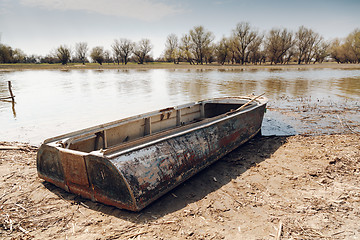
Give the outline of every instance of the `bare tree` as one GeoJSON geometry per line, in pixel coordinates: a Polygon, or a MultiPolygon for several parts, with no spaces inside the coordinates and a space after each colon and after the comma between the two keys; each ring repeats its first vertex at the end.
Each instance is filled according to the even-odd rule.
{"type": "Polygon", "coordinates": [[[11,63],[12,57],[12,51],[13,51],[11,47],[0,43],[0,63],[11,63]]]}
{"type": "Polygon", "coordinates": [[[143,64],[146,58],[152,49],[152,45],[149,39],[141,39],[136,45],[135,49],[134,54],[136,57],[139,64],[143,64]]]}
{"type": "Polygon", "coordinates": [[[78,42],[80,43],[76,43],[75,48],[75,57],[85,65],[85,63],[87,59],[87,53],[89,49],[88,48],[88,44],[85,42],[78,42]]]}
{"type": "Polygon", "coordinates": [[[268,34],[266,41],[266,47],[265,45],[267,55],[271,64],[273,63],[277,64],[278,63],[284,63],[284,57],[289,49],[293,46],[294,42],[293,41],[293,34],[286,29],[287,28],[281,29],[283,30],[274,28],[268,34]]]}
{"type": "Polygon", "coordinates": [[[301,64],[301,62],[310,63],[314,56],[315,52],[319,45],[321,45],[323,41],[323,38],[317,33],[312,30],[307,28],[303,26],[301,26],[295,35],[296,43],[295,43],[297,50],[298,64],[301,64]]]}
{"type": "Polygon", "coordinates": [[[248,48],[248,50],[246,54],[246,59],[248,59],[250,63],[256,64],[261,62],[261,47],[264,35],[258,35],[249,43],[248,48]]]}
{"type": "Polygon", "coordinates": [[[60,45],[56,50],[56,55],[60,62],[64,65],[65,65],[70,61],[71,55],[71,51],[70,47],[69,47],[65,45],[60,45]]]}
{"type": "Polygon", "coordinates": [[[330,55],[336,62],[341,63],[360,63],[360,29],[355,29],[354,31],[347,36],[345,40],[342,41],[338,39],[335,39],[332,43],[330,47],[330,55]]]}
{"type": "Polygon", "coordinates": [[[215,61],[215,57],[214,52],[215,54],[216,45],[213,43],[212,42],[209,46],[204,49],[204,60],[206,64],[209,64],[215,61]]]}
{"type": "Polygon", "coordinates": [[[330,46],[330,57],[334,59],[337,63],[343,63],[345,59],[345,56],[342,44],[341,43],[340,39],[337,39],[333,40],[330,46]]]}
{"type": "Polygon", "coordinates": [[[120,41],[121,57],[125,65],[128,63],[130,56],[132,53],[134,49],[134,45],[135,45],[131,40],[127,39],[121,39],[120,41]]]}
{"type": "Polygon", "coordinates": [[[98,46],[93,48],[90,54],[90,56],[94,62],[96,62],[100,64],[101,66],[105,59],[105,57],[104,48],[100,46],[98,46]]]}
{"type": "Polygon", "coordinates": [[[228,58],[230,54],[229,50],[230,48],[230,43],[228,39],[224,37],[218,42],[218,43],[215,48],[216,55],[217,61],[219,64],[223,65],[226,61],[228,58]]]}
{"type": "Polygon", "coordinates": [[[313,57],[314,59],[314,63],[319,62],[317,63],[322,63],[327,56],[329,56],[329,46],[331,45],[323,40],[322,40],[317,44],[315,45],[314,49],[314,53],[313,57]]]}
{"type": "Polygon", "coordinates": [[[22,63],[26,61],[26,55],[21,49],[17,48],[13,50],[12,55],[12,62],[15,63],[22,63]]]}
{"type": "Polygon", "coordinates": [[[20,63],[27,62],[27,58],[28,58],[24,52],[20,49],[18,48],[14,49],[11,47],[0,43],[0,63],[20,63]]]}
{"type": "Polygon", "coordinates": [[[350,43],[349,39],[345,39],[345,42],[340,46],[341,52],[343,56],[342,56],[343,58],[342,63],[356,63],[355,57],[353,52],[352,50],[351,41],[350,43]]]}
{"type": "Polygon", "coordinates": [[[190,65],[194,64],[193,59],[193,55],[191,51],[192,47],[191,39],[190,35],[185,34],[181,39],[180,48],[180,54],[186,61],[190,63],[190,65]]]}
{"type": "Polygon", "coordinates": [[[115,39],[113,44],[112,47],[114,55],[115,61],[119,64],[121,60],[121,63],[126,65],[127,64],[132,53],[134,49],[134,44],[131,40],[123,38],[122,38],[119,40],[115,39]]]}
{"type": "MultiPolygon", "coordinates": [[[[234,38],[234,36],[232,36],[229,40],[230,45],[229,48],[230,57],[228,58],[230,59],[232,64],[235,64],[237,61],[237,56],[236,58],[237,53],[236,55],[237,50],[235,42],[236,42],[234,38]]],[[[240,63],[240,59],[238,62],[240,63]]]]}
{"type": "Polygon", "coordinates": [[[204,59],[205,55],[205,52],[209,50],[211,44],[214,39],[214,36],[212,32],[205,30],[203,26],[197,26],[193,28],[195,29],[190,30],[189,34],[191,38],[193,54],[194,54],[197,64],[203,64],[204,59]]]}
{"type": "Polygon", "coordinates": [[[233,30],[233,34],[234,46],[237,52],[237,54],[239,58],[240,63],[243,64],[247,61],[247,56],[249,55],[249,51],[248,47],[255,39],[259,40],[261,39],[256,37],[258,37],[258,32],[254,30],[252,30],[249,23],[247,22],[242,22],[237,24],[235,29],[233,30]]]}
{"type": "Polygon", "coordinates": [[[298,31],[297,31],[295,35],[296,39],[296,43],[298,60],[298,64],[301,64],[302,61],[304,61],[305,55],[306,52],[309,47],[310,44],[308,40],[309,40],[309,31],[311,31],[311,30],[304,27],[305,26],[300,26],[298,31]]]}
{"type": "Polygon", "coordinates": [[[345,44],[349,50],[349,53],[347,54],[351,55],[351,62],[356,63],[360,63],[360,29],[356,28],[353,32],[349,34],[345,41],[345,44]]]}
{"type": "Polygon", "coordinates": [[[178,37],[174,34],[169,34],[166,40],[165,47],[165,57],[167,61],[173,61],[174,63],[175,64],[179,62],[180,61],[176,61],[179,60],[179,49],[178,37]]]}
{"type": "Polygon", "coordinates": [[[113,52],[114,60],[119,66],[121,60],[121,56],[120,41],[116,39],[115,39],[113,44],[111,46],[113,52]]]}
{"type": "Polygon", "coordinates": [[[113,62],[113,60],[111,56],[111,52],[109,50],[105,50],[104,53],[104,62],[109,64],[113,62]]]}
{"type": "Polygon", "coordinates": [[[287,64],[292,60],[293,60],[296,55],[296,49],[294,44],[284,53],[281,63],[287,64]]]}

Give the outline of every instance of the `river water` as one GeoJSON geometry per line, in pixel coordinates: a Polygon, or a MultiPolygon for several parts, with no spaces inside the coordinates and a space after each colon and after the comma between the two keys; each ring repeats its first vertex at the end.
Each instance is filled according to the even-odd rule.
{"type": "Polygon", "coordinates": [[[16,103],[0,101],[0,141],[11,141],[28,142],[38,146],[44,139],[58,135],[129,116],[198,100],[216,97],[266,93],[269,100],[268,109],[265,115],[262,131],[263,135],[326,134],[356,132],[360,131],[360,70],[322,69],[296,70],[243,70],[239,69],[219,70],[176,69],[124,70],[39,70],[4,72],[0,72],[0,98],[9,96],[7,81],[11,81],[16,103]]]}

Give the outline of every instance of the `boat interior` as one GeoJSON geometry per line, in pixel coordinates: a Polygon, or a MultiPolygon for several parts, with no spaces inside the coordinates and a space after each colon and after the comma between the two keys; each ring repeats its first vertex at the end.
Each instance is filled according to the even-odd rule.
{"type": "MultiPolygon", "coordinates": [[[[87,153],[94,151],[104,151],[112,149],[118,150],[124,148],[153,139],[168,135],[170,133],[184,130],[193,127],[197,124],[201,125],[203,123],[211,121],[226,114],[236,111],[248,101],[247,99],[240,99],[235,102],[233,101],[205,101],[179,106],[172,108],[168,108],[128,118],[76,132],[72,134],[64,135],[62,139],[57,138],[57,144],[64,148],[87,153]]],[[[256,105],[256,101],[246,106],[246,109],[256,105]]]]}

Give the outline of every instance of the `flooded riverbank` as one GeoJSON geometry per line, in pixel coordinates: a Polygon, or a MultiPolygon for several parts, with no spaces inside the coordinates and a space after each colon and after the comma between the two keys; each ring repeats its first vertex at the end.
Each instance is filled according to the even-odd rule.
{"type": "Polygon", "coordinates": [[[13,91],[16,98],[16,103],[13,109],[11,103],[5,102],[0,102],[0,135],[2,141],[14,141],[29,142],[37,145],[46,138],[87,127],[154,110],[208,98],[265,93],[269,99],[268,110],[265,116],[263,128],[263,135],[324,134],[359,132],[359,123],[360,89],[360,70],[334,69],[309,69],[305,70],[291,69],[284,70],[278,69],[246,70],[240,69],[171,69],[123,70],[112,70],[43,70],[0,72],[0,96],[8,96],[7,81],[12,81],[13,91]]]}
{"type": "Polygon", "coordinates": [[[358,192],[360,154],[359,150],[360,134],[360,70],[323,69],[301,70],[173,70],[157,69],[153,70],[114,70],[28,71],[0,73],[0,97],[7,94],[7,81],[12,81],[16,103],[13,110],[10,102],[0,102],[0,142],[0,148],[13,150],[0,150],[0,188],[4,190],[1,194],[0,236],[5,239],[22,238],[48,238],[129,239],[137,238],[210,239],[252,238],[273,239],[278,235],[290,239],[359,239],[359,196],[358,192]],[[39,179],[36,172],[36,147],[12,141],[29,142],[36,145],[48,137],[152,110],[206,98],[236,95],[259,94],[264,92],[270,101],[264,119],[262,131],[263,136],[256,137],[162,197],[139,213],[133,213],[90,201],[64,191],[39,179]]]}
{"type": "Polygon", "coordinates": [[[223,65],[218,63],[191,65],[186,62],[181,62],[178,64],[163,62],[154,62],[142,64],[133,63],[131,62],[126,65],[120,64],[106,64],[100,65],[97,63],[86,63],[85,65],[77,63],[68,63],[67,65],[57,64],[0,64],[0,71],[8,71],[31,70],[69,70],[86,69],[95,70],[117,69],[121,70],[128,69],[140,70],[159,69],[188,69],[195,70],[193,69],[221,70],[225,69],[246,70],[287,70],[292,69],[296,70],[317,69],[347,69],[360,70],[360,64],[339,64],[335,62],[326,62],[314,64],[300,64],[295,63],[283,64],[272,64],[268,63],[262,64],[247,64],[243,65],[237,64],[230,64],[226,63],[223,65]]]}
{"type": "Polygon", "coordinates": [[[357,100],[353,101],[349,100],[339,101],[335,101],[330,98],[313,99],[310,97],[305,98],[293,99],[284,98],[283,101],[289,103],[288,105],[272,105],[268,108],[269,112],[266,116],[263,124],[264,128],[263,133],[265,135],[294,135],[298,134],[305,135],[322,135],[331,134],[360,133],[360,122],[359,118],[360,114],[360,101],[357,100]]]}

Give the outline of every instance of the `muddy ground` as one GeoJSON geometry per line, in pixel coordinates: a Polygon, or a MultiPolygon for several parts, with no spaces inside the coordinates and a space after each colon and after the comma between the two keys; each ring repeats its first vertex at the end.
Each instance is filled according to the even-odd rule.
{"type": "Polygon", "coordinates": [[[0,150],[0,239],[199,239],[360,239],[360,134],[355,134],[341,135],[274,137],[257,137],[239,148],[170,192],[142,211],[135,213],[118,209],[78,197],[43,181],[37,177],[35,160],[37,148],[17,143],[0,143],[1,148],[5,145],[20,146],[18,150],[0,150]]]}

